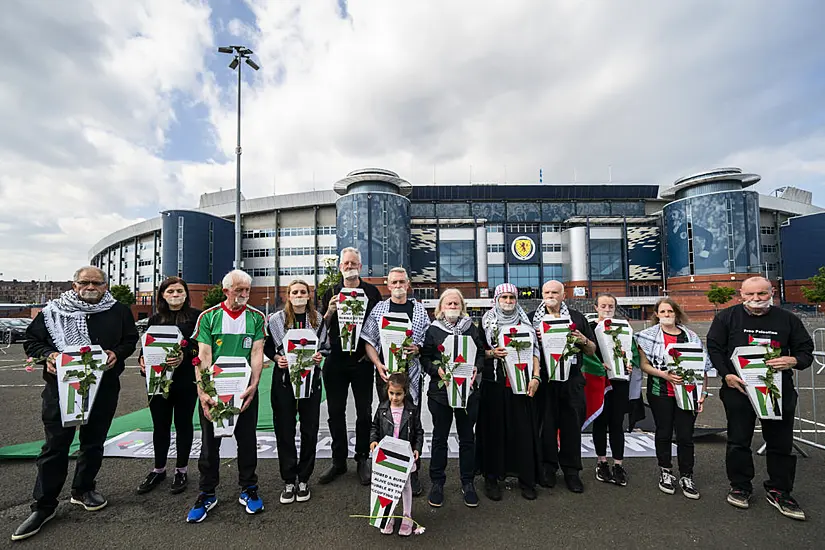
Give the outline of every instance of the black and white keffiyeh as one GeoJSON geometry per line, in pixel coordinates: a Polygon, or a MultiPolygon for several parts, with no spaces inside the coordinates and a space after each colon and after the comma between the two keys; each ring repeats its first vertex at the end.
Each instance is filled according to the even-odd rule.
{"type": "Polygon", "coordinates": [[[457,335],[461,335],[465,333],[467,329],[472,324],[472,320],[466,316],[460,317],[455,324],[451,323],[443,316],[442,316],[434,321],[433,321],[432,325],[450,334],[457,335]]]}
{"type": "MultiPolygon", "coordinates": [[[[283,356],[283,342],[287,329],[285,326],[285,310],[280,310],[270,316],[268,324],[270,337],[271,337],[276,349],[276,353],[283,356]]],[[[315,312],[317,328],[313,328],[309,322],[307,328],[314,330],[318,336],[318,351],[321,352],[326,343],[326,329],[323,317],[318,311],[315,312]]]]}
{"type": "Polygon", "coordinates": [[[109,310],[117,302],[108,290],[98,303],[89,303],[82,300],[74,290],[70,290],[61,294],[57,299],[51,301],[43,308],[42,313],[46,327],[57,349],[62,352],[68,347],[75,346],[91,345],[86,319],[91,315],[109,310]]]}
{"type": "MultiPolygon", "coordinates": [[[[532,327],[529,317],[523,308],[517,303],[513,312],[509,313],[504,312],[496,299],[494,307],[484,314],[482,318],[482,325],[488,345],[492,348],[498,348],[498,339],[500,327],[504,326],[522,324],[532,327]]],[[[534,338],[533,353],[534,357],[540,357],[540,347],[539,349],[537,338],[534,338]]],[[[498,377],[496,365],[500,362],[497,358],[494,362],[493,375],[495,380],[498,377]]]]}
{"type": "MultiPolygon", "coordinates": [[[[642,350],[652,366],[658,369],[662,369],[667,365],[668,361],[665,351],[664,333],[660,324],[657,324],[635,334],[637,346],[642,350]]],[[[676,325],[688,336],[688,342],[692,344],[697,344],[705,349],[699,336],[694,332],[682,325],[676,325]]],[[[712,365],[707,354],[705,354],[705,371],[711,370],[712,365]]]]}
{"type": "MultiPolygon", "coordinates": [[[[376,304],[369,316],[365,318],[362,328],[360,338],[371,344],[381,355],[380,323],[383,316],[389,312],[391,300],[387,299],[376,304]]],[[[413,317],[411,321],[413,334],[412,338],[413,344],[421,347],[430,324],[429,317],[423,304],[414,299],[410,299],[413,303],[413,317]]],[[[414,355],[409,365],[408,374],[410,386],[410,394],[414,403],[418,404],[420,387],[421,369],[419,355],[414,355]]]]}
{"type": "MultiPolygon", "coordinates": [[[[541,326],[542,318],[547,314],[545,305],[543,304],[537,308],[532,321],[532,326],[538,330],[541,326]]],[[[569,309],[565,302],[562,301],[560,306],[559,317],[569,317],[569,309]]]]}

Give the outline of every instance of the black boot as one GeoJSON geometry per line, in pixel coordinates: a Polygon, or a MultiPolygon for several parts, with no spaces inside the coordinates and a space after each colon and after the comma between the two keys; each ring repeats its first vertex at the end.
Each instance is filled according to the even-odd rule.
{"type": "Polygon", "coordinates": [[[11,538],[13,541],[26,539],[35,535],[39,532],[42,526],[56,515],[56,509],[52,510],[36,510],[22,523],[18,527],[13,534],[11,538]]]}
{"type": "Polygon", "coordinates": [[[322,473],[319,479],[319,484],[327,484],[333,481],[342,474],[346,473],[347,469],[346,464],[339,465],[332,463],[328,469],[322,473]]]}
{"type": "Polygon", "coordinates": [[[370,465],[366,459],[356,459],[356,464],[358,477],[361,485],[368,486],[371,484],[371,476],[370,465]]]}

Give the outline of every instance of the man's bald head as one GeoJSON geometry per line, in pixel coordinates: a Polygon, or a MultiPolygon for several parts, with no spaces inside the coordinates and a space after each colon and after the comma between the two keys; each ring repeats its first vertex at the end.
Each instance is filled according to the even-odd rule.
{"type": "Polygon", "coordinates": [[[553,289],[557,292],[563,296],[564,294],[564,285],[560,282],[556,280],[550,280],[545,283],[542,287],[542,292],[543,294],[551,289],[553,289]]]}
{"type": "Polygon", "coordinates": [[[758,315],[762,314],[768,310],[772,304],[773,290],[773,286],[769,280],[760,276],[754,276],[743,281],[740,290],[740,299],[747,310],[753,314],[758,315]]]}
{"type": "Polygon", "coordinates": [[[761,292],[767,292],[772,294],[773,288],[771,282],[766,278],[759,276],[755,276],[746,279],[741,283],[740,293],[744,299],[748,299],[745,295],[749,295],[757,294],[761,292]]]}

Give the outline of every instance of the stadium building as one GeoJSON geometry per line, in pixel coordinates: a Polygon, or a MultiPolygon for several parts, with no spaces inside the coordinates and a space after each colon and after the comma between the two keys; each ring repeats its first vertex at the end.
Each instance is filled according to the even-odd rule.
{"type": "MultiPolygon", "coordinates": [[[[726,167],[684,178],[662,191],[654,184],[413,185],[388,169],[358,169],[334,184],[333,189],[242,200],[242,267],[254,277],[251,304],[270,311],[283,303],[285,287],[292,279],[303,279],[314,286],[325,277],[324,262],[350,245],[362,251],[363,277],[380,285],[390,268],[399,265],[409,269],[416,298],[432,300],[445,288],[458,287],[479,307],[488,304],[493,286],[508,280],[518,286],[524,299],[538,298],[543,280],[558,279],[566,283],[569,297],[583,306],[601,291],[616,294],[627,316],[646,319],[657,298],[668,294],[680,301],[695,318],[709,317],[714,310],[703,293],[714,283],[730,285],[752,274],[765,274],[796,300],[799,283],[825,264],[800,248],[805,242],[798,234],[825,233],[825,210],[811,204],[811,193],[787,186],[768,196],[749,189],[761,176],[726,167]],[[784,271],[795,280],[785,281],[784,271]]],[[[232,268],[234,252],[234,190],[203,194],[196,209],[164,211],[159,217],[126,227],[103,238],[90,250],[90,261],[108,273],[111,283],[133,288],[143,315],[151,311],[154,291],[165,276],[178,275],[191,284],[194,302],[232,268]]]]}

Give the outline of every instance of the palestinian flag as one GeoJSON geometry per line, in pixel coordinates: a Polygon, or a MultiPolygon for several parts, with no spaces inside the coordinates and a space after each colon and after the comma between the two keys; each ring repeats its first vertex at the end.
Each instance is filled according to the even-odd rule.
{"type": "Polygon", "coordinates": [[[544,334],[549,334],[566,335],[569,331],[569,327],[571,323],[570,319],[566,317],[559,318],[547,318],[542,321],[542,330],[544,334]]]}
{"type": "Polygon", "coordinates": [[[379,528],[383,529],[389,520],[397,501],[377,494],[375,500],[371,513],[370,525],[379,528]]]}
{"type": "Polygon", "coordinates": [[[386,314],[382,317],[381,324],[381,329],[389,331],[405,332],[411,328],[411,323],[407,315],[386,314]]]}
{"type": "Polygon", "coordinates": [[[376,454],[374,466],[387,468],[405,475],[409,473],[411,460],[410,456],[404,454],[379,447],[376,454]]]}
{"type": "Polygon", "coordinates": [[[63,352],[61,358],[61,365],[64,367],[83,367],[82,359],[82,355],[79,351],[77,352],[63,352]]]}
{"type": "Polygon", "coordinates": [[[160,381],[164,378],[163,373],[164,368],[160,365],[154,365],[150,367],[148,375],[149,375],[148,387],[151,394],[159,393],[160,385],[160,381]]]}
{"type": "Polygon", "coordinates": [[[593,422],[602,412],[604,407],[605,396],[612,388],[603,365],[596,356],[583,355],[583,362],[581,371],[585,380],[584,390],[586,406],[586,413],[584,422],[582,428],[583,429],[593,422]]]}
{"type": "Polygon", "coordinates": [[[771,338],[763,338],[755,337],[749,334],[748,337],[748,345],[759,346],[770,346],[771,342],[771,338]]]}
{"type": "Polygon", "coordinates": [[[307,340],[307,342],[305,345],[301,345],[301,338],[291,339],[287,341],[287,353],[293,352],[297,349],[301,349],[310,348],[314,349],[317,345],[317,340],[308,338],[303,338],[307,340]]]}
{"type": "Polygon", "coordinates": [[[144,336],[144,347],[155,347],[170,348],[176,344],[180,343],[176,327],[169,327],[158,326],[149,328],[144,336]],[[169,331],[169,328],[174,328],[176,331],[169,331]]]}
{"type": "Polygon", "coordinates": [[[767,369],[767,365],[765,364],[764,353],[753,353],[741,354],[737,357],[739,368],[744,370],[751,369],[767,369]]]}
{"type": "MultiPolygon", "coordinates": [[[[78,400],[80,387],[80,382],[70,382],[68,385],[67,414],[75,414],[75,410],[78,404],[78,400]]],[[[81,404],[82,410],[86,411],[87,400],[84,400],[85,402],[81,404]]]]}
{"type": "Polygon", "coordinates": [[[212,370],[212,376],[213,380],[219,379],[236,378],[244,378],[246,374],[245,370],[247,365],[243,363],[239,363],[221,362],[223,363],[213,365],[212,370]]]}
{"type": "Polygon", "coordinates": [[[314,379],[314,368],[310,368],[301,370],[301,380],[293,386],[294,392],[295,399],[309,398],[310,396],[314,379]]]}
{"type": "Polygon", "coordinates": [[[689,384],[674,385],[674,396],[680,409],[688,411],[696,411],[698,400],[698,392],[697,390],[700,386],[694,382],[689,384]]]}
{"type": "Polygon", "coordinates": [[[755,386],[755,393],[760,414],[760,417],[767,417],[773,415],[781,415],[776,410],[778,403],[775,404],[766,385],[755,386]]]}
{"type": "MultiPolygon", "coordinates": [[[[240,404],[235,404],[239,401],[236,395],[232,394],[227,394],[225,395],[218,395],[217,398],[222,402],[227,405],[231,407],[240,407],[240,404]]],[[[227,422],[226,426],[219,426],[223,428],[230,427],[234,426],[238,416],[233,415],[225,422],[227,422]]]]}

